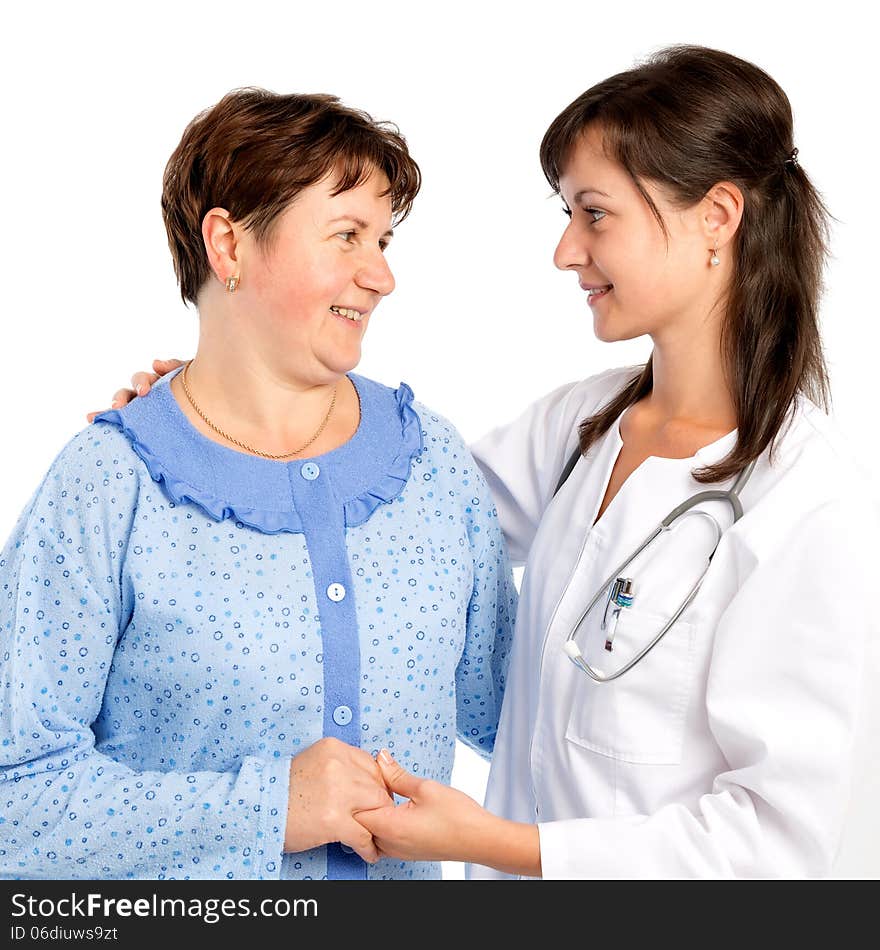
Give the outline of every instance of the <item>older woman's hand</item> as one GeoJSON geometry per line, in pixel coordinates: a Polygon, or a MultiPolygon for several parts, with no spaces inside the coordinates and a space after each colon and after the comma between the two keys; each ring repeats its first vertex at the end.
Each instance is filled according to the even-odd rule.
{"type": "Polygon", "coordinates": [[[381,771],[370,754],[333,738],[325,738],[315,743],[291,760],[290,787],[284,847],[285,852],[299,852],[331,842],[340,842],[352,848],[364,860],[373,864],[380,856],[369,831],[352,816],[357,812],[394,804],[386,788],[381,771]]]}
{"type": "MultiPolygon", "coordinates": [[[[117,409],[127,404],[137,396],[142,396],[147,394],[154,383],[160,378],[183,364],[185,362],[176,359],[162,360],[153,360],[153,374],[143,371],[135,373],[131,378],[132,388],[119,390],[114,394],[110,408],[117,409]]],[[[97,410],[87,413],[87,422],[92,423],[96,415],[106,410],[97,410]]]]}

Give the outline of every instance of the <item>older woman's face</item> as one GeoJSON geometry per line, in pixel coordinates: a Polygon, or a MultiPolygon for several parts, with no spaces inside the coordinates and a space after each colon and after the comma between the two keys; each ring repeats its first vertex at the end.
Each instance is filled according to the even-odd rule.
{"type": "Polygon", "coordinates": [[[391,197],[381,194],[389,186],[386,176],[375,170],[366,181],[351,190],[334,195],[335,175],[303,190],[275,223],[274,238],[265,253],[252,242],[242,263],[242,288],[247,319],[260,322],[272,361],[282,360],[287,370],[309,382],[322,382],[353,369],[360,361],[362,340],[372,314],[381,299],[394,289],[395,281],[384,255],[391,237],[391,197]]]}

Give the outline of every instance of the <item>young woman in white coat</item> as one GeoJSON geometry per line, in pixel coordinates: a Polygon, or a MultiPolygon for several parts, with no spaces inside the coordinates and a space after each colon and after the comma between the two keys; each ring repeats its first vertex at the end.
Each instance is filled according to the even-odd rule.
{"type": "Polygon", "coordinates": [[[862,539],[864,489],[823,410],[829,391],[817,320],[827,233],[825,208],[797,158],[789,99],[767,73],[731,55],[696,47],[677,47],[589,89],[555,119],[541,144],[541,164],[569,219],[553,259],[586,293],[597,337],[605,342],[650,335],[654,352],[645,366],[623,368],[559,388],[473,448],[492,489],[512,558],[526,566],[505,698],[484,808],[460,792],[409,774],[384,752],[378,756],[389,787],[409,801],[356,815],[383,853],[403,858],[471,861],[471,876],[576,877],[817,876],[829,873],[840,838],[851,783],[869,622],[867,554],[862,539]],[[742,515],[725,499],[705,500],[635,559],[624,564],[663,518],[699,491],[729,491],[736,484],[742,515]],[[622,675],[601,683],[635,659],[681,610],[662,638],[622,675]],[[573,452],[577,462],[556,490],[573,452]]]}
{"type": "MultiPolygon", "coordinates": [[[[826,232],[824,207],[797,158],[789,99],[759,68],[725,53],[683,47],[589,89],[554,120],[541,145],[542,166],[570,218],[554,257],[588,295],[596,336],[604,342],[651,335],[654,350],[648,363],[561,387],[473,449],[490,482],[513,559],[526,565],[506,694],[483,810],[461,793],[410,776],[390,760],[383,763],[388,785],[411,802],[360,817],[384,853],[472,861],[474,877],[505,873],[547,877],[813,876],[829,873],[841,834],[851,779],[869,615],[867,549],[859,542],[868,497],[823,411],[827,382],[817,321],[826,232]],[[655,647],[619,679],[598,684],[573,662],[563,646],[593,596],[670,511],[700,490],[726,490],[753,460],[755,467],[741,491],[742,516],[734,525],[730,504],[714,500],[701,505],[725,530],[699,592],[655,647]],[[582,456],[555,497],[556,484],[574,447],[582,456]]],[[[707,517],[690,517],[621,572],[633,579],[633,604],[621,608],[609,651],[614,603],[602,628],[606,594],[573,639],[588,665],[612,674],[650,642],[679,607],[704,569],[716,532],[707,517]]]]}

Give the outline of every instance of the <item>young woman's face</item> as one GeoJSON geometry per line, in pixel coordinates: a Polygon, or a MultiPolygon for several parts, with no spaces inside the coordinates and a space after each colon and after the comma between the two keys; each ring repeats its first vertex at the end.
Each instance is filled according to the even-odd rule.
{"type": "Polygon", "coordinates": [[[394,289],[394,279],[384,254],[391,237],[391,197],[381,193],[388,187],[388,179],[376,170],[361,185],[334,196],[335,174],[303,190],[275,223],[274,236],[266,252],[250,240],[242,265],[242,304],[249,320],[259,324],[271,360],[284,362],[286,371],[309,382],[323,382],[354,369],[361,357],[361,343],[372,313],[382,298],[394,289]]]}
{"type": "Polygon", "coordinates": [[[624,340],[650,333],[654,338],[691,327],[693,320],[704,318],[718,293],[710,272],[711,243],[707,246],[705,222],[701,221],[699,205],[683,211],[675,208],[659,187],[644,183],[667,225],[668,243],[652,211],[625,169],[603,153],[600,130],[591,127],[576,145],[560,179],[560,194],[571,217],[553,256],[557,267],[575,272],[592,311],[595,335],[602,341],[624,340]],[[593,296],[588,293],[591,288],[599,289],[593,296]]]}

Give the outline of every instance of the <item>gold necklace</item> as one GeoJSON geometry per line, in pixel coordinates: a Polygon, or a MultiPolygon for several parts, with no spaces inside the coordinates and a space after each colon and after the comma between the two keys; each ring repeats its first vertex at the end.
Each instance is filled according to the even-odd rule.
{"type": "Polygon", "coordinates": [[[337,387],[334,388],[330,406],[322,422],[316,432],[306,443],[296,450],[285,454],[275,455],[260,451],[232,437],[212,422],[205,414],[195,401],[187,385],[187,371],[192,361],[191,359],[185,365],[181,375],[181,380],[185,394],[192,407],[206,424],[214,431],[231,443],[251,453],[270,460],[280,460],[292,457],[299,454],[311,445],[320,435],[324,429],[329,419],[335,404],[336,399],[337,387]]]}

